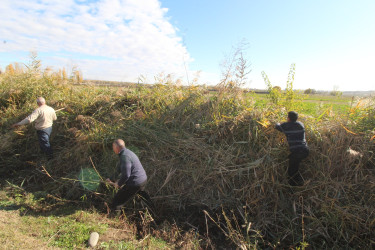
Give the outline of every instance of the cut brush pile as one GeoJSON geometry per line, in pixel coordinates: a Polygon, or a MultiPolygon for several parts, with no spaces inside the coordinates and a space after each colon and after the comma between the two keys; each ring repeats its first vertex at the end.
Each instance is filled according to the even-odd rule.
{"type": "MultiPolygon", "coordinates": [[[[149,176],[148,190],[152,194],[160,216],[194,228],[207,241],[219,244],[222,235],[226,235],[226,244],[244,249],[256,247],[263,248],[287,247],[340,248],[372,248],[375,243],[375,179],[373,130],[375,126],[372,108],[351,110],[342,118],[318,114],[305,117],[302,110],[296,110],[301,114],[300,119],[306,126],[306,135],[311,151],[310,156],[302,163],[301,170],[306,183],[303,187],[291,188],[286,181],[287,147],[284,136],[273,129],[273,124],[278,121],[284,121],[287,113],[286,109],[270,104],[257,109],[252,94],[229,91],[225,93],[209,92],[203,87],[182,88],[170,83],[153,85],[153,87],[107,88],[74,85],[59,81],[59,76],[22,72],[17,74],[0,76],[1,133],[0,172],[10,182],[23,185],[29,192],[45,191],[50,197],[79,201],[84,195],[93,206],[109,200],[111,195],[103,186],[91,191],[83,189],[78,177],[81,170],[87,168],[96,169],[102,179],[111,176],[118,160],[111,150],[112,140],[122,137],[131,150],[138,154],[149,176]],[[11,124],[23,118],[33,110],[36,96],[44,96],[48,104],[58,110],[58,118],[53,128],[52,142],[56,155],[52,161],[40,160],[34,128],[30,124],[16,131],[8,130],[11,124]],[[361,153],[356,155],[350,154],[349,149],[361,153]]],[[[46,199],[46,203],[53,204],[53,200],[46,199]]]]}

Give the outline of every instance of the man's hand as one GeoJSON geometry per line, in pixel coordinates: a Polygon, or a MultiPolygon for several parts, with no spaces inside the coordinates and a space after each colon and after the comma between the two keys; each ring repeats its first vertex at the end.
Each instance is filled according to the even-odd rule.
{"type": "Polygon", "coordinates": [[[113,185],[114,183],[108,178],[105,180],[107,184],[113,185]]]}
{"type": "Polygon", "coordinates": [[[13,128],[16,128],[20,126],[18,123],[16,123],[10,126],[13,128]]]}
{"type": "Polygon", "coordinates": [[[117,182],[112,182],[108,177],[106,180],[106,183],[116,188],[118,188],[119,187],[117,182]]]}
{"type": "Polygon", "coordinates": [[[283,131],[281,127],[281,124],[280,123],[276,123],[274,127],[275,129],[281,132],[283,131]]]}

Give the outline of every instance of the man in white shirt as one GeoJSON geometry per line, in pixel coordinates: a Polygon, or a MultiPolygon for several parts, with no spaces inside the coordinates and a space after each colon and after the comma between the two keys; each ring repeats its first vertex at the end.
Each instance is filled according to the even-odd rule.
{"type": "Polygon", "coordinates": [[[39,107],[33,111],[30,115],[23,120],[19,122],[12,125],[14,128],[19,126],[24,125],[31,123],[35,121],[35,126],[37,133],[41,150],[46,154],[48,159],[52,159],[53,153],[49,140],[52,131],[52,127],[53,121],[57,119],[55,111],[52,107],[46,105],[45,99],[42,97],[37,97],[37,103],[39,107]]]}

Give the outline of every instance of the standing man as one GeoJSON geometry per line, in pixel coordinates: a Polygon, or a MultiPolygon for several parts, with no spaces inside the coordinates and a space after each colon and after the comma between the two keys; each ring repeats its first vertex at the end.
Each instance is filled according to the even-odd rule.
{"type": "Polygon", "coordinates": [[[298,117],[298,113],[294,111],[290,111],[288,114],[287,122],[281,123],[283,124],[277,123],[275,128],[281,132],[283,132],[286,136],[289,146],[290,153],[289,158],[289,165],[288,170],[289,180],[289,184],[293,186],[299,186],[303,185],[303,180],[300,174],[299,169],[300,162],[307,157],[309,153],[309,149],[306,142],[305,135],[305,130],[304,126],[301,122],[297,121],[298,117]]]}
{"type": "MultiPolygon", "coordinates": [[[[148,193],[144,191],[147,181],[147,176],[145,171],[137,155],[130,150],[125,147],[125,143],[122,139],[118,139],[113,142],[113,150],[115,154],[119,155],[120,163],[117,171],[121,174],[120,179],[113,183],[110,179],[106,179],[107,183],[119,189],[114,198],[112,203],[111,210],[114,211],[119,211],[125,204],[131,198],[138,193],[144,200],[151,210],[154,210],[154,206],[148,193]]],[[[149,211],[153,213],[155,211],[149,211]]]]}
{"type": "Polygon", "coordinates": [[[55,111],[52,107],[46,105],[46,100],[42,97],[37,97],[37,104],[39,107],[33,111],[30,115],[23,120],[19,122],[12,125],[14,128],[19,126],[24,125],[31,123],[35,121],[35,126],[41,150],[46,154],[48,159],[50,159],[53,157],[53,153],[51,145],[49,140],[52,130],[52,126],[53,122],[57,119],[55,111]]]}

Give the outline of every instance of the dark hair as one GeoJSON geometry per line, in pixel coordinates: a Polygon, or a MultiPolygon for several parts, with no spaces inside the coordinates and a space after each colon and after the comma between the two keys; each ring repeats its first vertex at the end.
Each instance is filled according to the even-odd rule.
{"type": "Polygon", "coordinates": [[[289,113],[288,111],[288,118],[291,119],[289,120],[293,122],[297,121],[298,117],[298,113],[294,111],[290,111],[289,113]]]}

